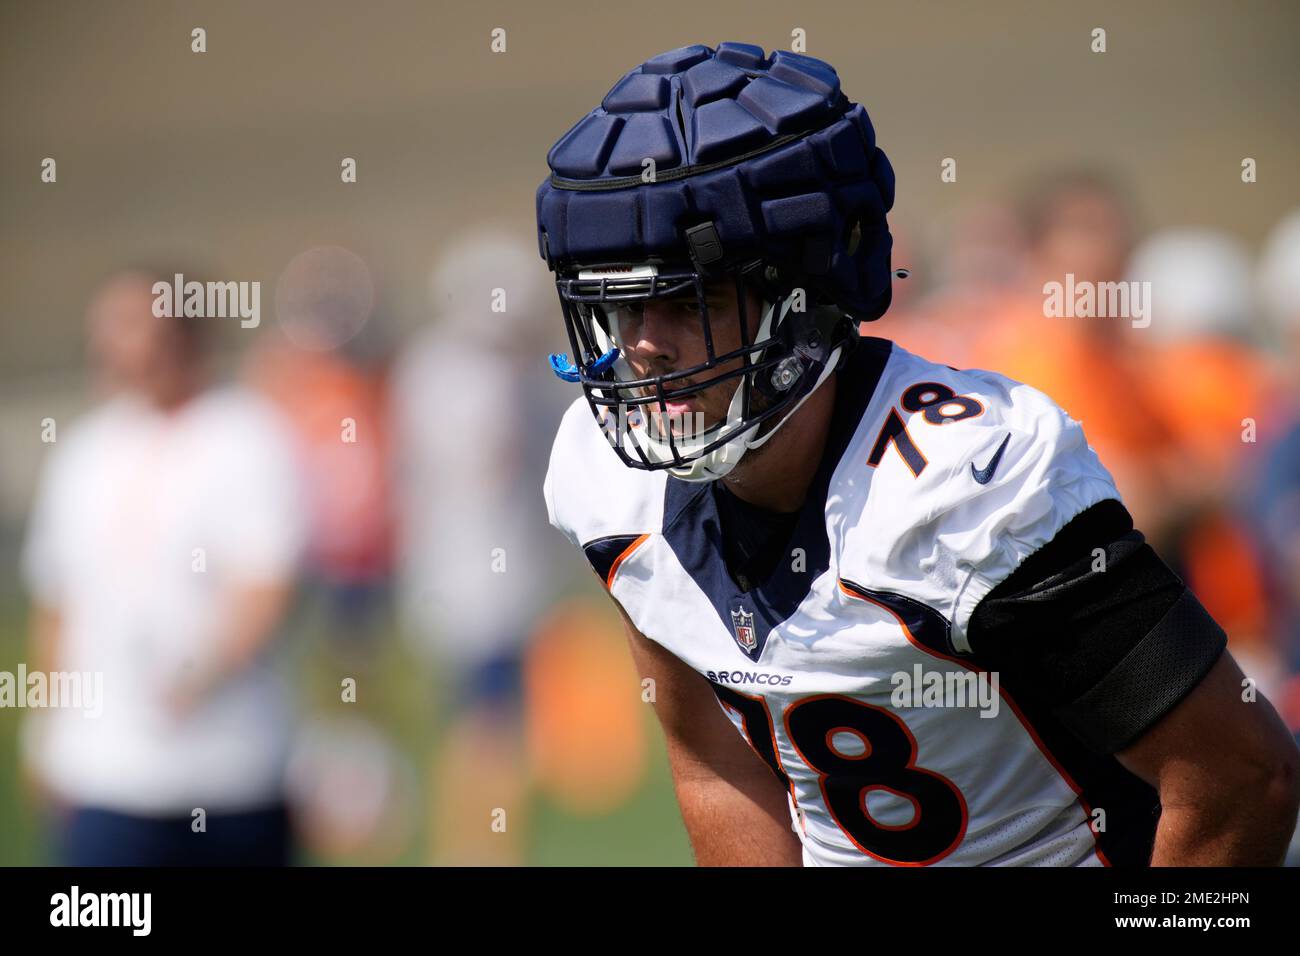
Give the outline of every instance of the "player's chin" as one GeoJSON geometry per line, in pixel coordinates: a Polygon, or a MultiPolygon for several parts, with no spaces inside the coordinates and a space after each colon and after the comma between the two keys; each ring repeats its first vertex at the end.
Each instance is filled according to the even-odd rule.
{"type": "MultiPolygon", "coordinates": [[[[726,422],[732,400],[739,383],[739,379],[732,379],[675,400],[666,398],[663,403],[652,402],[645,406],[657,437],[666,438],[670,434],[677,440],[689,440],[711,433],[726,422]]],[[[689,388],[693,383],[690,379],[672,383],[674,389],[689,388]]],[[[639,389],[640,394],[653,393],[648,389],[639,389]]]]}

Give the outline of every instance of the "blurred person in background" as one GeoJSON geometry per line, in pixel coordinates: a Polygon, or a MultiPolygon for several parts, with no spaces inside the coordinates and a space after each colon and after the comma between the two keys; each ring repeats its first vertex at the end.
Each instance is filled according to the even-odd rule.
{"type": "Polygon", "coordinates": [[[271,399],[289,424],[300,471],[314,478],[304,488],[309,531],[303,569],[304,584],[319,600],[328,648],[346,658],[351,666],[371,665],[380,617],[388,605],[393,564],[390,419],[383,348],[374,320],[374,292],[369,265],[348,249],[327,246],[309,249],[294,258],[279,277],[276,290],[277,328],[258,338],[245,366],[249,384],[271,399]]]}
{"type": "Polygon", "coordinates": [[[1138,246],[1129,264],[1129,280],[1150,284],[1151,326],[1145,331],[1152,344],[1145,372],[1149,398],[1176,447],[1180,464],[1166,493],[1166,552],[1170,563],[1229,634],[1229,647],[1270,700],[1279,692],[1281,661],[1266,638],[1267,614],[1262,570],[1236,491],[1257,456],[1256,450],[1278,426],[1271,413],[1281,396],[1280,383],[1269,360],[1255,347],[1257,312],[1252,284],[1252,263],[1243,242],[1215,230],[1181,228],[1156,232],[1138,246]]]}
{"type": "Polygon", "coordinates": [[[1108,175],[1088,170],[1069,170],[1045,177],[1030,189],[1022,207],[1028,251],[1022,292],[996,310],[969,356],[971,366],[992,369],[1044,391],[1085,428],[1091,445],[1107,465],[1134,519],[1158,551],[1165,541],[1167,490],[1177,467],[1176,447],[1149,392],[1150,345],[1130,318],[1044,314],[1047,282],[1100,283],[1123,281],[1134,240],[1134,213],[1126,194],[1108,175]]]}
{"type": "Polygon", "coordinates": [[[1281,394],[1281,384],[1272,361],[1258,349],[1258,319],[1251,260],[1243,242],[1213,229],[1169,229],[1152,234],[1137,247],[1129,265],[1127,279],[1151,283],[1151,361],[1147,373],[1162,418],[1173,437],[1199,471],[1198,483],[1223,483],[1239,465],[1243,448],[1243,418],[1254,417],[1264,429],[1277,427],[1264,412],[1281,394]]]}
{"type": "Polygon", "coordinates": [[[401,711],[389,707],[396,695],[391,682],[377,683],[391,660],[383,641],[390,634],[394,561],[393,447],[388,382],[391,353],[369,261],[346,247],[321,244],[297,253],[279,274],[275,287],[276,324],[256,340],[242,368],[248,384],[271,400],[287,421],[299,470],[312,478],[305,486],[306,546],[301,569],[302,611],[294,617],[295,634],[302,637],[301,673],[308,688],[328,689],[329,701],[313,694],[316,704],[294,744],[289,764],[289,799],[300,847],[313,861],[333,865],[379,865],[397,862],[410,846],[415,829],[418,787],[413,766],[396,739],[401,711]],[[340,715],[335,706],[342,676],[354,678],[362,688],[340,715]],[[382,695],[364,688],[384,687],[382,695]]]}
{"type": "MultiPolygon", "coordinates": [[[[1276,227],[1267,241],[1258,274],[1260,297],[1265,310],[1276,327],[1287,362],[1287,395],[1258,413],[1277,421],[1276,438],[1260,447],[1261,463],[1254,481],[1249,485],[1249,500],[1256,537],[1264,557],[1263,567],[1270,605],[1270,634],[1284,667],[1284,686],[1276,697],[1279,712],[1300,741],[1300,208],[1291,212],[1276,227]]],[[[1300,847],[1293,845],[1293,862],[1300,862],[1300,847]]]]}
{"type": "Polygon", "coordinates": [[[525,650],[537,621],[556,592],[556,547],[535,499],[549,455],[549,431],[560,418],[564,403],[535,367],[550,329],[544,317],[555,308],[554,290],[536,273],[534,244],[502,229],[485,228],[456,240],[437,263],[430,278],[435,320],[404,348],[394,371],[394,423],[399,521],[399,605],[405,631],[437,670],[443,703],[442,737],[434,747],[430,836],[432,857],[437,863],[510,865],[522,862],[527,829],[524,808],[527,786],[522,697],[525,650]],[[496,808],[506,811],[504,833],[491,828],[496,808]]]}
{"type": "Polygon", "coordinates": [[[208,324],[222,319],[155,317],[153,284],[172,277],[141,270],[116,274],[94,294],[88,313],[90,355],[105,392],[98,407],[60,431],[43,467],[22,561],[33,605],[32,666],[43,670],[103,673],[102,717],[91,718],[67,709],[34,712],[24,729],[27,759],[37,783],[52,798],[59,860],[68,865],[158,865],[287,864],[292,855],[283,779],[291,732],[292,704],[273,663],[273,645],[290,602],[304,530],[298,507],[302,489],[289,452],[289,437],[272,408],[243,388],[215,386],[207,371],[208,324]]]}
{"type": "MultiPolygon", "coordinates": [[[[1011,205],[989,200],[960,210],[938,256],[935,282],[913,303],[904,298],[899,311],[898,290],[913,288],[927,280],[914,269],[909,280],[894,282],[895,300],[890,309],[891,337],[908,350],[963,369],[984,358],[978,344],[994,332],[997,323],[1008,315],[1023,290],[1026,251],[1023,227],[1011,205]]],[[[898,262],[910,261],[895,255],[898,262]]]]}

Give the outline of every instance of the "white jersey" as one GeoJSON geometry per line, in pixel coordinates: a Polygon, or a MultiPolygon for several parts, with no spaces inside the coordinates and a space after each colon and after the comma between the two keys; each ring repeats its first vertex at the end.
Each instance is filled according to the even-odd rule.
{"type": "Polygon", "coordinates": [[[709,680],[727,717],[788,788],[793,828],[802,841],[804,865],[1104,865],[1133,858],[1155,827],[1154,792],[1110,757],[1090,753],[1043,708],[1032,706],[979,665],[965,637],[972,613],[984,596],[1085,508],[1120,495],[1077,424],[1041,392],[994,373],[936,365],[881,339],[864,338],[837,376],[836,409],[826,450],[789,542],[789,554],[763,583],[742,592],[726,569],[712,485],[624,467],[597,426],[584,397],[573,403],[559,428],[545,485],[550,521],[579,547],[638,629],[709,680]]]}

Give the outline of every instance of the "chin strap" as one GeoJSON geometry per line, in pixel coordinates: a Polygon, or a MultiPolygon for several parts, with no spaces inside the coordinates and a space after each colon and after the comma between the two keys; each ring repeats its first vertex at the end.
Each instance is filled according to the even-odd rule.
{"type": "Polygon", "coordinates": [[[760,447],[770,439],[797,411],[827,379],[836,370],[843,350],[843,346],[836,346],[828,358],[816,382],[772,428],[760,438],[746,441],[746,448],[750,449],[760,447]]]}

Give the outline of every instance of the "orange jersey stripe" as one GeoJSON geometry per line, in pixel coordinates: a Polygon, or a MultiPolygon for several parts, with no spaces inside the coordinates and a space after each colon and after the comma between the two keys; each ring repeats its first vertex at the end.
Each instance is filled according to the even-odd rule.
{"type": "Polygon", "coordinates": [[[641,535],[628,545],[613,563],[606,578],[605,583],[607,590],[612,589],[612,583],[622,563],[626,559],[649,538],[649,532],[641,535]]]}

